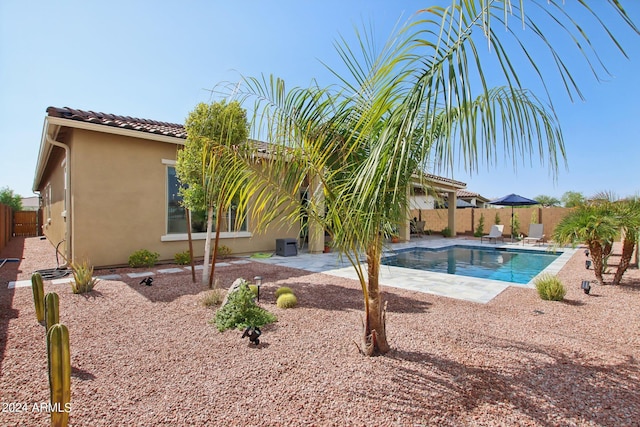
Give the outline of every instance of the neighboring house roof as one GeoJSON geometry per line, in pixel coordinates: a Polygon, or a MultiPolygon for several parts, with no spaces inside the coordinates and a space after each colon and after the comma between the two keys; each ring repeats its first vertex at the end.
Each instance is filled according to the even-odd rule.
{"type": "Polygon", "coordinates": [[[25,197],[21,199],[22,203],[22,206],[23,210],[38,210],[40,205],[39,198],[38,196],[33,196],[29,197],[25,197]]]}
{"type": "Polygon", "coordinates": [[[101,113],[97,113],[92,111],[77,110],[66,107],[62,108],[52,107],[48,107],[46,111],[49,117],[55,117],[74,120],[139,131],[158,134],[186,139],[187,135],[184,125],[132,117],[101,113]]]}
{"type": "Polygon", "coordinates": [[[459,198],[475,198],[483,202],[487,202],[490,200],[486,198],[477,193],[472,192],[465,190],[458,190],[456,196],[459,198]]]}

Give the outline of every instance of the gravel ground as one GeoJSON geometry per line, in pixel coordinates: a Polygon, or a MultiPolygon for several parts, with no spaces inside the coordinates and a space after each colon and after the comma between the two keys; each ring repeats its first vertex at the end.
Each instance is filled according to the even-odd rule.
{"type": "MultiPolygon", "coordinates": [[[[534,290],[511,287],[487,304],[478,304],[386,287],[388,336],[393,350],[385,357],[361,357],[355,343],[360,341],[362,302],[358,283],[350,280],[256,263],[219,268],[217,274],[225,288],[237,277],[264,276],[260,304],[277,315],[280,321],[263,329],[260,346],[253,346],[236,331],[219,332],[209,323],[214,311],[199,304],[206,290],[192,283],[190,274],[157,275],[151,288],[139,284],[139,279],[99,282],[94,291],[84,296],[71,294],[70,286],[45,283],[45,292],[56,290],[60,298],[60,319],[70,330],[72,366],[72,406],[70,424],[76,426],[240,425],[403,426],[634,426],[640,425],[640,327],[640,271],[629,269],[621,286],[596,286],[588,296],[579,289],[581,279],[593,279],[593,273],[584,269],[584,254],[579,250],[559,274],[569,291],[564,302],[541,301],[534,290]],[[283,310],[275,307],[273,293],[282,284],[292,287],[300,303],[295,309],[283,310]]],[[[49,399],[44,329],[36,322],[31,288],[6,289],[8,280],[28,279],[34,269],[56,266],[52,247],[45,240],[14,238],[0,257],[25,257],[20,264],[6,264],[0,271],[0,426],[46,426],[50,416],[32,407],[49,399]],[[23,412],[9,412],[18,403],[23,412]]]]}

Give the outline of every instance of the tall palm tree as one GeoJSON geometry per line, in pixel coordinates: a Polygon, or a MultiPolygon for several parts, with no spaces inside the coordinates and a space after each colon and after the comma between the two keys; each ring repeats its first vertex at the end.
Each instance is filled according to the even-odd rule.
{"type": "MultiPolygon", "coordinates": [[[[377,54],[366,34],[360,37],[362,53],[343,42],[338,44],[338,51],[348,71],[345,75],[335,72],[340,84],[327,88],[312,87],[287,89],[284,81],[273,77],[248,78],[242,91],[244,103],[253,101],[255,136],[272,144],[269,151],[239,150],[228,160],[247,172],[243,204],[252,199],[253,227],[261,228],[281,217],[287,222],[305,215],[331,234],[335,248],[348,258],[357,271],[364,297],[364,330],[362,351],[368,355],[385,354],[389,349],[385,326],[385,304],[381,295],[378,279],[383,244],[390,230],[407,220],[409,187],[413,174],[435,167],[448,168],[459,162],[474,172],[483,161],[490,165],[497,163],[497,143],[501,140],[505,150],[514,160],[536,156],[547,162],[554,173],[565,155],[562,135],[552,108],[522,87],[517,72],[500,40],[504,35],[518,37],[506,24],[506,17],[512,9],[521,14],[523,24],[542,40],[553,54],[568,91],[579,93],[568,71],[549,41],[523,11],[523,2],[480,0],[453,4],[450,8],[433,8],[422,10],[377,54]],[[477,40],[488,41],[496,56],[506,81],[505,87],[488,87],[477,40]],[[300,188],[307,183],[311,202],[301,210],[299,196],[300,188]],[[497,21],[508,31],[497,34],[492,23],[497,21]],[[477,89],[470,83],[475,79],[479,81],[477,89]],[[359,262],[364,255],[366,264],[359,262]]],[[[521,46],[535,71],[540,71],[523,42],[521,46]]],[[[617,2],[611,2],[626,23],[633,26],[617,2]]],[[[567,31],[567,26],[549,10],[550,19],[567,31]]],[[[584,34],[575,22],[577,34],[584,34]]]]}

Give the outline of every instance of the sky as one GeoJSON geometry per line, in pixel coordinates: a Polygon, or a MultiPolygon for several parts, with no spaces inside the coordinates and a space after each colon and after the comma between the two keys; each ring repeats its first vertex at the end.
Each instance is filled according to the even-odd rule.
{"type": "MultiPolygon", "coordinates": [[[[197,103],[217,100],[211,91],[222,82],[238,82],[242,76],[275,75],[284,78],[288,86],[306,86],[314,79],[326,86],[336,81],[323,63],[341,70],[334,43],[341,37],[355,47],[355,28],[371,27],[380,47],[394,28],[420,9],[445,0],[323,0],[286,0],[229,2],[220,0],[176,2],[166,1],[42,1],[0,0],[0,188],[7,187],[24,197],[33,196],[32,187],[47,106],[74,108],[182,124],[197,103]]],[[[568,169],[562,167],[555,178],[537,159],[520,164],[515,172],[510,159],[470,174],[461,168],[433,172],[468,183],[466,189],[491,199],[514,193],[532,198],[542,194],[559,198],[567,191],[576,191],[588,196],[605,190],[622,197],[640,194],[640,79],[640,37],[618,24],[620,40],[629,57],[625,58],[609,43],[593,40],[610,74],[599,83],[579,56],[566,55],[586,100],[570,100],[548,62],[542,62],[541,69],[562,128],[567,152],[568,169]]],[[[636,24],[640,26],[640,1],[621,1],[636,24]]],[[[539,96],[541,87],[525,66],[521,77],[539,96]]],[[[559,29],[541,28],[546,37],[552,38],[559,29]]],[[[566,45],[561,41],[553,45],[562,53],[566,45]]],[[[606,21],[613,15],[598,13],[606,21]]],[[[584,29],[589,35],[593,29],[589,24],[584,29]]]]}

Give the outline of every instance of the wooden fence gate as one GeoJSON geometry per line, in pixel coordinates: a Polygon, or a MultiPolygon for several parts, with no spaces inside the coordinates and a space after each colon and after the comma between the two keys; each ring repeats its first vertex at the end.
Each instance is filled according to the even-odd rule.
{"type": "Polygon", "coordinates": [[[38,211],[18,211],[14,212],[13,219],[13,232],[15,236],[33,237],[38,235],[38,211]]]}

